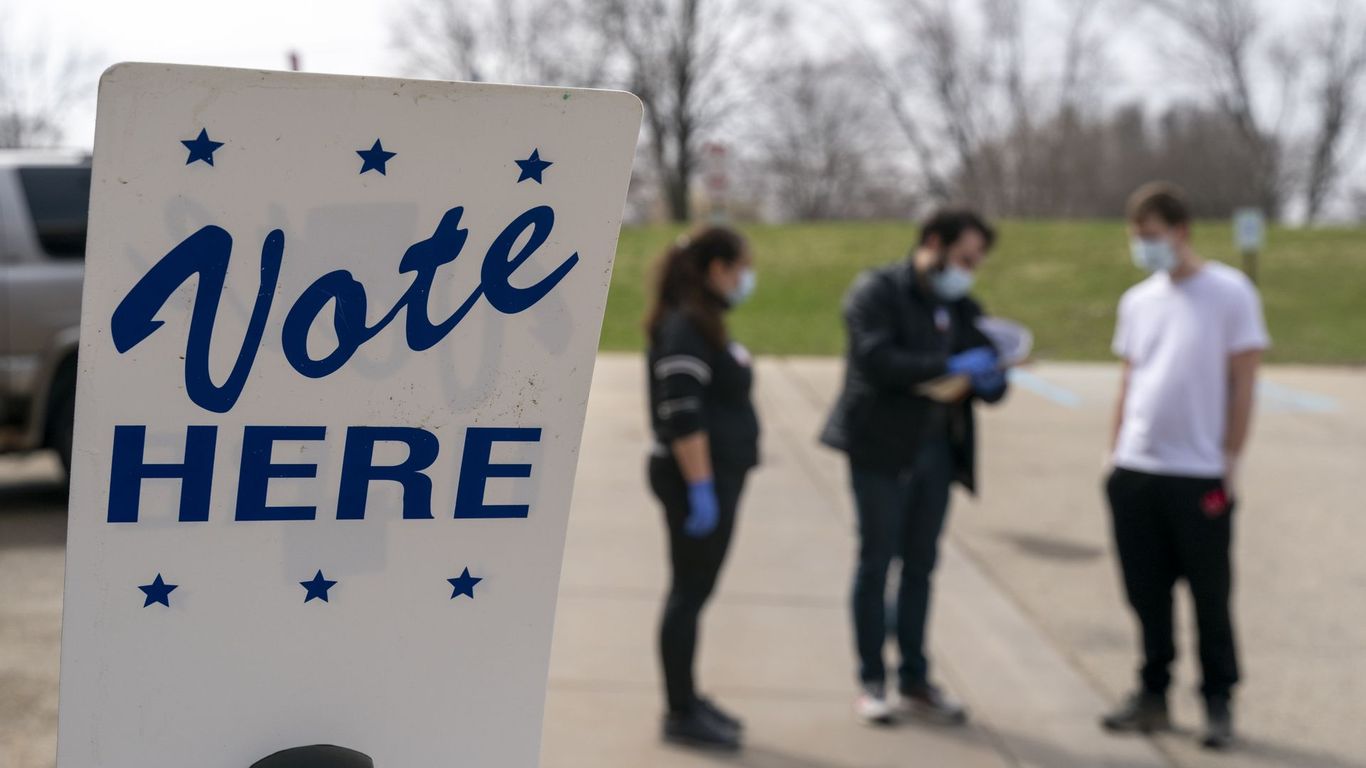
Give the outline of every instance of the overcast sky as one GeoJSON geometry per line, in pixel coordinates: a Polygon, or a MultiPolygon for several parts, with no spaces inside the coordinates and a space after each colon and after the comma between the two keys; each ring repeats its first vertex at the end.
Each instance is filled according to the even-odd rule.
{"type": "MultiPolygon", "coordinates": [[[[403,58],[391,45],[394,18],[413,0],[179,0],[0,0],[0,35],[28,51],[37,45],[59,51],[80,51],[93,59],[91,82],[103,68],[118,61],[149,61],[279,69],[287,68],[289,51],[299,51],[304,70],[342,74],[403,75],[403,58]]],[[[1150,14],[1141,14],[1117,26],[1107,52],[1119,88],[1110,92],[1113,100],[1140,98],[1153,105],[1181,95],[1180,89],[1192,85],[1165,68],[1155,42],[1163,36],[1150,14]]],[[[838,44],[840,19],[871,18],[880,0],[791,0],[807,46],[838,44]]],[[[94,87],[84,101],[66,116],[63,145],[88,148],[94,140],[94,87]]],[[[1045,54],[1058,43],[1054,20],[1046,14],[1037,15],[1029,55],[1045,54]]],[[[1276,28],[1291,28],[1293,20],[1284,7],[1293,3],[1266,2],[1276,28]]],[[[495,0],[459,0],[474,5],[495,0]]],[[[1113,0],[1120,6],[1133,0],[1113,0]]]]}
{"type": "MultiPolygon", "coordinates": [[[[399,75],[400,58],[390,50],[391,14],[399,3],[374,0],[229,0],[225,2],[157,0],[0,0],[0,18],[14,23],[6,36],[28,41],[44,40],[61,50],[80,50],[97,60],[92,77],[109,64],[121,61],[148,61],[279,69],[287,68],[289,50],[299,50],[305,70],[332,73],[382,75],[399,75]]],[[[88,148],[93,142],[94,92],[67,119],[63,144],[88,148]]]]}
{"type": "MultiPolygon", "coordinates": [[[[394,19],[412,0],[231,0],[227,2],[156,0],[0,0],[0,19],[10,30],[4,35],[27,51],[40,44],[61,51],[75,50],[93,57],[92,78],[105,67],[118,61],[148,61],[279,69],[287,68],[289,51],[299,51],[305,71],[345,74],[403,75],[403,58],[391,45],[394,19]]],[[[867,19],[879,0],[799,0],[793,4],[807,45],[818,48],[841,35],[844,24],[831,24],[832,13],[846,22],[859,15],[867,19]]],[[[94,89],[65,119],[64,145],[89,148],[94,140],[94,89]]],[[[473,6],[489,0],[460,0],[473,6]]]]}

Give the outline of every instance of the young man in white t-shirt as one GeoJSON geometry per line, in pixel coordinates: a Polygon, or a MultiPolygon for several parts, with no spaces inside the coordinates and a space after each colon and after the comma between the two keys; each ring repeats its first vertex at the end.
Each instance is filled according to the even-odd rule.
{"type": "Polygon", "coordinates": [[[1182,193],[1168,184],[1150,184],[1138,190],[1128,204],[1132,259],[1152,276],[1129,289],[1120,301],[1113,350],[1123,361],[1123,376],[1112,439],[1111,472],[1106,483],[1117,550],[1128,599],[1141,626],[1144,655],[1139,691],[1101,723],[1112,731],[1153,731],[1169,726],[1166,694],[1175,653],[1173,634],[1173,590],[1179,578],[1188,581],[1195,607],[1208,726],[1202,741],[1207,748],[1227,748],[1233,737],[1230,697],[1239,675],[1230,605],[1232,516],[1238,496],[1237,471],[1249,430],[1258,364],[1269,342],[1256,289],[1246,275],[1224,264],[1201,260],[1190,244],[1191,217],[1182,193]]]}

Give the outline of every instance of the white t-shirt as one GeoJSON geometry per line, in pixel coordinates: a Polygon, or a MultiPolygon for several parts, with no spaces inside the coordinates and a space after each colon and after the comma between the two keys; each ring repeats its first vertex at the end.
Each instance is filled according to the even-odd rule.
{"type": "Polygon", "coordinates": [[[1214,479],[1224,475],[1224,444],[1229,386],[1228,363],[1230,355],[1266,348],[1270,343],[1257,290],[1243,273],[1219,262],[1208,262],[1186,279],[1176,283],[1163,271],[1130,288],[1121,298],[1112,351],[1131,364],[1122,422],[1114,458],[1117,467],[1149,473],[1214,479]]]}

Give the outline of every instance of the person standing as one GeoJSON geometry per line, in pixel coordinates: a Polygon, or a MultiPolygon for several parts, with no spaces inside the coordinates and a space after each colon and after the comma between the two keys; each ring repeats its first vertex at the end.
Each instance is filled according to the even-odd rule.
{"type": "Polygon", "coordinates": [[[965,723],[967,711],[932,682],[925,644],[932,575],[953,481],[975,488],[975,439],[973,404],[978,399],[997,403],[1008,388],[994,348],[975,324],[983,310],[969,295],[975,273],[995,241],[995,231],[980,216],[968,210],[943,210],[923,223],[918,244],[906,260],[862,273],[845,297],[843,311],[848,336],[844,386],[820,436],[822,442],[847,454],[859,532],[858,562],[851,599],[861,687],[855,711],[865,723],[892,723],[898,709],[944,723],[965,723]],[[899,697],[895,705],[888,695],[883,650],[886,638],[888,568],[894,559],[902,561],[895,622],[901,657],[899,697]],[[968,376],[972,387],[962,399],[946,403],[928,397],[920,386],[956,373],[968,376]]]}
{"type": "Polygon", "coordinates": [[[726,227],[710,227],[679,239],[661,258],[652,306],[647,316],[649,395],[654,443],[648,462],[649,484],[663,506],[668,535],[672,577],[659,632],[659,647],[667,693],[667,711],[662,729],[665,740],[685,746],[734,750],[740,747],[743,724],[696,690],[694,673],[699,617],[715,586],[733,534],[739,502],[748,472],[758,464],[759,425],[751,397],[753,375],[750,354],[729,336],[724,315],[749,297],[756,283],[752,257],[744,238],[726,227]]]}
{"type": "Polygon", "coordinates": [[[1139,674],[1140,689],[1101,722],[1107,730],[1147,732],[1169,727],[1167,692],[1175,649],[1173,637],[1173,590],[1179,578],[1187,581],[1195,607],[1207,724],[1202,744],[1211,749],[1226,748],[1234,738],[1230,695],[1240,676],[1230,604],[1232,584],[1231,545],[1234,509],[1239,499],[1238,466],[1249,432],[1258,365],[1269,340],[1256,287],[1233,267],[1200,259],[1191,246],[1191,215],[1183,193],[1174,186],[1157,182],[1140,188],[1130,199],[1127,214],[1133,261],[1152,275],[1127,291],[1120,301],[1112,351],[1124,362],[1112,441],[1111,470],[1105,484],[1122,578],[1129,602],[1140,624],[1144,659],[1139,674]]]}

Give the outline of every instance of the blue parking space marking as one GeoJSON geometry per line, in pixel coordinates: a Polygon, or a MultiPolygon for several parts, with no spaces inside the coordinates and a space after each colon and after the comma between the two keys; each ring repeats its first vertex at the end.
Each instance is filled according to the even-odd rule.
{"type": "Polygon", "coordinates": [[[1340,403],[1334,398],[1297,389],[1262,378],[1259,382],[1258,390],[1259,402],[1262,407],[1272,410],[1281,411],[1319,413],[1334,413],[1340,410],[1340,403]]]}
{"type": "Polygon", "coordinates": [[[1011,383],[1054,403],[1069,408],[1079,408],[1083,401],[1079,395],[1069,390],[1028,371],[1018,368],[1012,368],[1009,373],[1011,383]]]}

